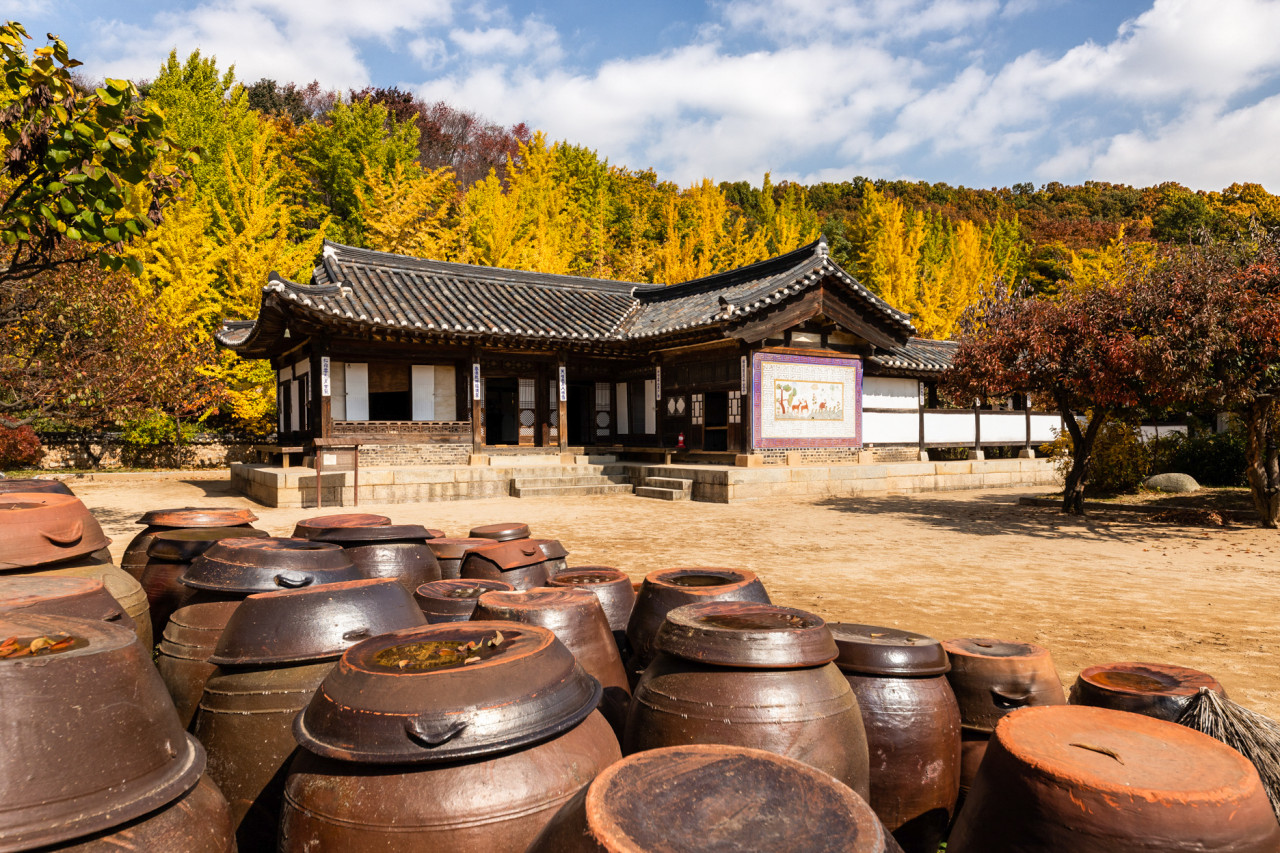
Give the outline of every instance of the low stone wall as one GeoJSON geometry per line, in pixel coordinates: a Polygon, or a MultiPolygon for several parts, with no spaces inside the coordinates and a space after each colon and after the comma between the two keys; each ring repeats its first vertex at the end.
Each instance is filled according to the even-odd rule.
{"type": "Polygon", "coordinates": [[[93,437],[81,440],[63,439],[42,439],[44,454],[38,466],[42,469],[132,468],[179,469],[225,468],[233,463],[249,461],[252,457],[252,448],[257,441],[195,440],[187,444],[140,447],[107,437],[101,438],[93,437]]]}

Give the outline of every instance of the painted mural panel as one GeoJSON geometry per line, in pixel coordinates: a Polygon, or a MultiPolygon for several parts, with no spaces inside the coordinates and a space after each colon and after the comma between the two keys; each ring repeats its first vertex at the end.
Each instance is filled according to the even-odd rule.
{"type": "Polygon", "coordinates": [[[752,361],[753,446],[757,448],[812,447],[856,447],[861,445],[861,394],[862,366],[860,360],[765,353],[754,353],[752,361]]]}

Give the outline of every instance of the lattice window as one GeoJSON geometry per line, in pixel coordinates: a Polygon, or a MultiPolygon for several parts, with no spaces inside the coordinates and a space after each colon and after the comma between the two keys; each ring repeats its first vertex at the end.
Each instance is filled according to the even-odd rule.
{"type": "Polygon", "coordinates": [[[536,411],[536,384],[533,378],[520,378],[518,383],[519,403],[519,445],[533,445],[535,441],[536,411]]]}
{"type": "Polygon", "coordinates": [[[696,425],[704,424],[704,394],[695,392],[692,396],[692,423],[696,425]]]}
{"type": "Polygon", "coordinates": [[[550,404],[548,414],[548,437],[551,444],[559,444],[559,413],[558,380],[552,379],[549,383],[549,396],[550,404]]]}
{"type": "Polygon", "coordinates": [[[595,387],[596,410],[595,415],[596,437],[608,437],[611,431],[610,427],[612,419],[611,410],[611,390],[610,383],[604,382],[596,382],[595,387]]]}
{"type": "Polygon", "coordinates": [[[741,393],[737,391],[731,391],[728,398],[729,408],[729,424],[735,424],[741,423],[741,393]]]}

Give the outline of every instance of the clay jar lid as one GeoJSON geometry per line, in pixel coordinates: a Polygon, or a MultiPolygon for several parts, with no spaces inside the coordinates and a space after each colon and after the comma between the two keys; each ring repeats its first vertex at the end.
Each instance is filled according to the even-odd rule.
{"type": "Polygon", "coordinates": [[[575,726],[595,709],[603,693],[599,682],[585,673],[565,646],[547,629],[508,622],[452,622],[396,632],[359,643],[346,652],[293,725],[296,739],[306,749],[332,759],[374,763],[418,763],[441,762],[511,750],[553,737],[575,726]]]}
{"type": "Polygon", "coordinates": [[[1209,674],[1196,670],[1169,664],[1133,662],[1123,662],[1088,667],[1080,673],[1072,697],[1072,704],[1101,707],[1136,712],[1174,721],[1185,704],[1202,687],[1225,696],[1225,690],[1219,682],[1209,674]]]}
{"type": "Polygon", "coordinates": [[[426,625],[421,611],[409,593],[395,579],[368,579],[327,584],[305,589],[249,595],[233,613],[222,633],[210,662],[220,666],[250,666],[324,660],[338,657],[357,642],[396,630],[426,625]]]}
{"type": "Polygon", "coordinates": [[[848,623],[830,623],[828,626],[840,652],[835,661],[842,671],[872,675],[915,677],[943,675],[950,670],[950,663],[940,641],[925,635],[892,628],[848,623]]]}
{"type": "Polygon", "coordinates": [[[169,562],[190,562],[221,540],[236,538],[267,538],[269,534],[265,531],[242,527],[214,527],[210,528],[194,528],[174,529],[158,531],[147,548],[147,557],[169,562]]]}
{"type": "Polygon", "coordinates": [[[468,535],[472,538],[482,538],[501,542],[505,541],[528,538],[531,530],[527,524],[519,523],[496,523],[472,528],[468,535]]]}
{"type": "Polygon", "coordinates": [[[235,527],[248,525],[258,519],[249,509],[225,508],[187,508],[153,510],[143,514],[136,523],[153,527],[182,528],[235,527]]]}
{"type": "Polygon", "coordinates": [[[133,620],[97,578],[47,575],[18,575],[0,576],[0,611],[21,611],[25,614],[60,615],[107,622],[132,630],[135,626],[133,620]]]}
{"type": "Polygon", "coordinates": [[[81,501],[74,496],[43,492],[14,492],[0,495],[0,569],[27,568],[87,555],[111,544],[97,521],[81,501]]]}
{"type": "Polygon", "coordinates": [[[541,853],[566,850],[641,851],[745,851],[788,850],[812,853],[877,853],[900,849],[888,839],[885,829],[868,804],[852,790],[829,775],[799,761],[763,750],[714,744],[693,744],[652,749],[632,755],[608,767],[591,782],[584,795],[570,801],[529,849],[541,853]]]}
{"type": "Polygon", "coordinates": [[[657,570],[649,573],[643,581],[640,592],[644,594],[646,586],[655,587],[671,593],[676,593],[691,603],[699,600],[726,599],[769,603],[768,597],[758,577],[750,571],[731,568],[705,567],[681,567],[657,570]]]}
{"type": "Polygon", "coordinates": [[[391,523],[389,517],[373,514],[352,513],[354,514],[339,514],[305,519],[297,522],[292,535],[295,538],[312,539],[319,531],[340,528],[355,528],[385,526],[391,523]]]}
{"type": "Polygon", "coordinates": [[[56,480],[33,478],[0,478],[0,495],[15,492],[38,493],[52,493],[68,495],[74,495],[73,491],[63,482],[56,480]]]}
{"type": "Polygon", "coordinates": [[[1015,642],[989,638],[961,638],[945,641],[941,644],[949,655],[971,658],[990,658],[994,659],[1017,658],[1029,660],[1034,659],[1047,659],[1051,656],[1047,649],[1031,643],[1015,642]]]}
{"type": "Polygon", "coordinates": [[[469,620],[476,607],[481,595],[493,591],[512,591],[515,587],[507,582],[485,579],[449,579],[430,582],[420,585],[415,592],[414,596],[426,618],[431,623],[469,620]]]}
{"type": "Polygon", "coordinates": [[[655,640],[657,650],[696,662],[725,666],[768,669],[819,666],[831,662],[838,654],[836,644],[824,621],[816,615],[799,609],[749,602],[715,601],[681,606],[668,612],[655,640]]]}
{"type": "Polygon", "coordinates": [[[0,660],[0,693],[4,703],[5,743],[0,752],[0,850],[23,850],[53,844],[116,826],[171,802],[195,785],[205,766],[205,753],[196,740],[184,732],[158,671],[132,631],[101,622],[71,617],[0,613],[0,638],[16,637],[27,642],[38,637],[69,636],[74,642],[65,650],[0,660]]]}
{"type": "Polygon", "coordinates": [[[431,538],[426,528],[420,525],[388,525],[372,527],[341,527],[318,530],[310,536],[310,540],[336,543],[344,545],[385,542],[425,542],[431,538]]]}
{"type": "Polygon", "coordinates": [[[1234,851],[1258,853],[1280,849],[1280,831],[1256,770],[1240,753],[1206,735],[1168,721],[1102,708],[1063,705],[1024,708],[1010,714],[999,724],[947,848],[958,851],[1016,850],[1089,852],[1146,850],[1185,851],[1234,851]]]}
{"type": "Polygon", "coordinates": [[[252,593],[296,589],[320,584],[362,579],[362,575],[338,544],[269,537],[225,539],[218,542],[194,560],[180,579],[182,583],[192,588],[225,593],[252,593]]]}
{"type": "Polygon", "coordinates": [[[427,545],[433,552],[438,560],[461,559],[470,551],[482,547],[487,547],[494,544],[492,539],[472,538],[457,538],[440,537],[428,540],[427,545]]]}

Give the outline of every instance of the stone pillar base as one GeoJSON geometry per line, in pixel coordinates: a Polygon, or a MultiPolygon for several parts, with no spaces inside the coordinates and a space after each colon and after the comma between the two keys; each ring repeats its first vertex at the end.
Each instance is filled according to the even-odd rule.
{"type": "Polygon", "coordinates": [[[980,461],[985,459],[984,451],[980,449],[968,449],[968,460],[980,461]]]}
{"type": "Polygon", "coordinates": [[[1037,458],[1034,448],[1027,447],[1020,450],[1018,454],[1018,458],[1023,459],[1033,459],[1037,458]]]}

